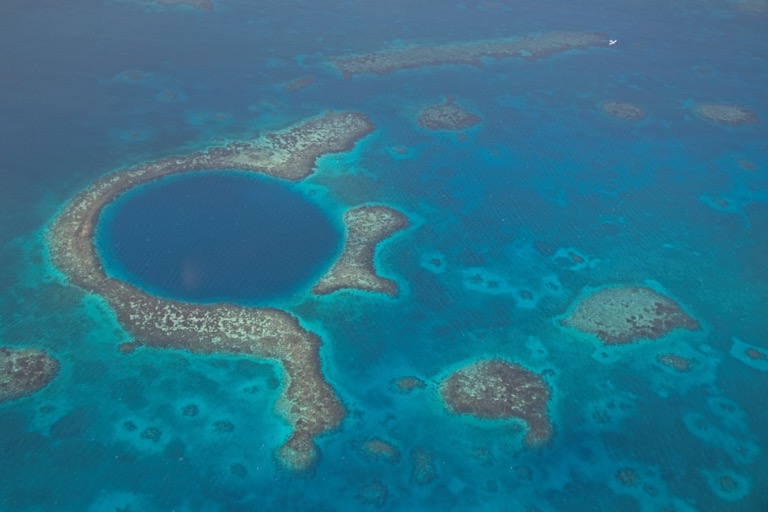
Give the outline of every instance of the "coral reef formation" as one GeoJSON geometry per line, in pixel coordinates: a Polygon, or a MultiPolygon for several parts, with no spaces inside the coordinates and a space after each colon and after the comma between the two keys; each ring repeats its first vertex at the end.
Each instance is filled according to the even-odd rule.
{"type": "Polygon", "coordinates": [[[642,339],[656,339],[664,336],[674,329],[684,329],[695,330],[699,328],[698,323],[684,312],[676,302],[648,287],[632,286],[615,286],[598,290],[579,300],[566,317],[560,320],[560,324],[597,336],[603,343],[608,345],[632,343],[642,339]]]}
{"type": "Polygon", "coordinates": [[[461,64],[480,65],[483,58],[522,58],[528,60],[534,60],[573,49],[608,46],[608,39],[604,34],[585,32],[547,32],[533,35],[503,39],[461,42],[433,45],[423,45],[378,51],[365,54],[344,56],[332,59],[332,62],[345,77],[363,73],[385,74],[404,69],[410,69],[443,64],[461,64]]]}
{"type": "Polygon", "coordinates": [[[452,373],[440,383],[440,395],[447,408],[454,414],[466,414],[483,419],[509,419],[514,418],[524,421],[528,428],[524,442],[529,446],[539,445],[549,440],[552,430],[547,411],[547,406],[551,393],[549,387],[540,376],[515,364],[496,358],[474,362],[452,373]]]}
{"type": "Polygon", "coordinates": [[[19,349],[0,347],[0,403],[29,395],[45,387],[55,376],[60,368],[57,360],[43,351],[27,348],[19,349]]]}
{"type": "Polygon", "coordinates": [[[733,126],[757,123],[759,119],[758,115],[754,112],[740,105],[734,104],[697,104],[694,109],[696,115],[703,119],[720,124],[733,126]]]}
{"type": "Polygon", "coordinates": [[[600,104],[601,110],[607,114],[613,117],[625,120],[634,121],[638,121],[643,119],[647,116],[645,110],[639,106],[631,103],[612,100],[606,100],[600,104]]]}
{"type": "Polygon", "coordinates": [[[417,377],[413,376],[407,376],[395,379],[391,383],[394,389],[399,392],[405,394],[410,393],[415,390],[425,388],[426,386],[425,382],[421,379],[417,377]]]}
{"type": "Polygon", "coordinates": [[[466,110],[456,103],[452,98],[448,98],[447,100],[439,104],[426,107],[419,111],[417,118],[417,122],[420,127],[431,130],[460,130],[472,127],[480,122],[480,117],[466,110]]]}
{"type": "Polygon", "coordinates": [[[400,459],[400,452],[395,446],[388,442],[378,438],[371,438],[355,443],[357,449],[363,454],[365,458],[371,461],[380,461],[390,463],[397,463],[400,459]]]}
{"type": "Polygon", "coordinates": [[[397,285],[394,281],[377,275],[373,260],[376,244],[408,226],[408,220],[405,215],[389,207],[377,205],[368,205],[349,210],[343,215],[346,229],[346,237],[343,252],[331,269],[324,275],[312,289],[312,292],[318,295],[326,295],[342,289],[355,289],[371,292],[377,292],[396,297],[398,290],[397,285]]]}
{"type": "Polygon", "coordinates": [[[411,475],[410,480],[418,485],[426,485],[437,479],[437,473],[434,454],[422,448],[416,448],[411,451],[411,475]]]}
{"type": "MultiPolygon", "coordinates": [[[[223,353],[278,360],[283,367],[284,385],[276,407],[293,429],[287,441],[278,449],[278,459],[287,467],[298,470],[310,468],[319,457],[314,437],[337,427],[345,414],[345,409],[322,374],[319,353],[321,339],[301,326],[296,318],[282,310],[270,308],[251,308],[228,304],[199,305],[158,298],[105,274],[94,246],[94,230],[103,207],[131,187],[173,174],[206,170],[229,169],[258,172],[290,181],[298,181],[313,173],[315,161],[320,155],[350,150],[357,140],[371,132],[374,126],[365,115],[346,112],[329,112],[277,132],[267,133],[248,141],[235,141],[224,147],[214,148],[184,156],[173,156],[109,174],[97,180],[67,203],[49,226],[46,235],[52,262],[75,285],[101,296],[111,308],[122,325],[140,343],[148,347],[185,350],[197,354],[223,353]]],[[[394,289],[394,284],[382,285],[372,269],[373,247],[381,238],[353,235],[373,231],[382,237],[392,229],[392,219],[398,225],[406,222],[404,216],[390,209],[365,207],[352,214],[351,240],[356,246],[345,250],[346,258],[341,286],[353,287],[362,282],[357,272],[365,268],[364,289],[394,289]]]]}

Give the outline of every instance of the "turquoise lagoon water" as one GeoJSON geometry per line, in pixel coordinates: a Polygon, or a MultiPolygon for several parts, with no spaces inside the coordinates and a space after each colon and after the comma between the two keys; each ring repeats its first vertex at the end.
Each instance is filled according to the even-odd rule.
{"type": "Polygon", "coordinates": [[[30,397],[0,405],[0,511],[476,510],[761,511],[768,503],[766,371],[732,350],[739,342],[768,349],[768,265],[768,148],[766,144],[768,15],[761,0],[646,2],[256,2],[213,0],[213,11],[128,1],[85,0],[63,4],[6,1],[0,8],[0,117],[0,209],[0,343],[43,348],[60,359],[63,368],[49,386],[30,397]],[[96,178],[119,168],[275,129],[330,109],[364,111],[377,128],[347,153],[322,157],[313,176],[293,187],[338,231],[343,209],[369,203],[388,205],[407,213],[412,227],[378,247],[375,265],[401,288],[397,298],[357,292],[314,297],[298,284],[275,301],[322,338],[323,371],[350,411],[339,429],[318,439],[323,458],[311,473],[299,476],[279,469],[273,455],[290,431],[273,409],[282,382],[279,369],[267,361],[143,349],[124,357],[115,347],[129,338],[101,299],[71,286],[50,265],[42,233],[62,205],[96,178]],[[527,449],[516,422],[487,422],[449,415],[437,397],[436,382],[461,365],[495,355],[549,375],[554,436],[546,447],[527,449]],[[328,62],[330,57],[400,45],[483,39],[561,29],[603,32],[618,44],[531,61],[487,60],[480,66],[450,65],[343,79],[328,62]],[[613,284],[652,284],[680,302],[702,328],[624,347],[601,347],[596,340],[561,329],[556,321],[585,290],[613,284]],[[483,121],[462,133],[423,131],[415,122],[416,112],[449,96],[483,121]],[[695,103],[739,103],[759,114],[759,123],[734,127],[712,124],[693,115],[695,103]],[[598,108],[608,98],[640,104],[648,116],[636,123],[610,118],[598,108]],[[381,438],[400,450],[399,462],[372,461],[359,451],[359,442],[381,438]],[[436,479],[423,486],[412,478],[411,457],[418,449],[434,454],[436,479]],[[421,377],[427,386],[407,395],[394,392],[391,380],[406,375],[421,377]],[[655,356],[672,352],[695,362],[682,374],[658,363],[655,356]],[[386,500],[367,505],[362,494],[375,481],[387,489],[386,500]],[[318,80],[295,92],[283,84],[310,75],[318,80]],[[615,475],[632,468],[635,485],[623,485],[615,475]],[[728,492],[720,487],[724,475],[737,485],[728,492]]]}

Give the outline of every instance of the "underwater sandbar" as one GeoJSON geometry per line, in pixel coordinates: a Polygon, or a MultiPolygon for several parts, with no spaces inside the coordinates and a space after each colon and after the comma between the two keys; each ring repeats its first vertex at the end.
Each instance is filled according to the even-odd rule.
{"type": "Polygon", "coordinates": [[[507,58],[520,58],[531,61],[551,55],[575,49],[594,47],[608,47],[608,38],[604,34],[589,32],[549,32],[519,37],[489,40],[456,42],[434,45],[422,45],[377,51],[365,54],[342,56],[330,60],[345,77],[360,74],[386,74],[400,70],[447,64],[467,64],[479,66],[482,58],[502,59],[507,58]]]}
{"type": "Polygon", "coordinates": [[[52,262],[73,284],[101,296],[115,313],[119,322],[141,343],[150,347],[182,350],[199,354],[232,354],[277,360],[282,366],[284,383],[276,405],[277,412],[293,427],[289,438],[277,451],[277,459],[288,469],[303,470],[313,467],[319,455],[314,438],[338,426],[347,411],[322,374],[319,350],[322,343],[319,337],[303,328],[295,317],[282,310],[271,308],[250,308],[227,303],[206,305],[187,303],[155,297],[127,283],[106,275],[94,245],[94,232],[102,209],[128,189],[170,174],[230,168],[261,173],[290,181],[299,181],[313,172],[315,160],[321,155],[349,150],[356,142],[374,129],[373,123],[363,114],[346,112],[330,112],[323,115],[300,122],[284,130],[264,134],[252,140],[234,142],[224,147],[212,148],[185,156],[170,157],[115,172],[98,179],[65,205],[49,226],[46,236],[52,262]]]}

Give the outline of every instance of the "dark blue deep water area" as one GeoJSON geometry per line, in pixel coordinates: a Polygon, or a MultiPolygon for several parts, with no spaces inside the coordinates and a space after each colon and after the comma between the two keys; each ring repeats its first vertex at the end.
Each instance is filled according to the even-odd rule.
{"type": "Polygon", "coordinates": [[[254,177],[232,172],[207,172],[168,178],[132,189],[112,203],[104,211],[96,233],[102,261],[108,273],[127,280],[163,296],[196,302],[228,301],[250,303],[283,296],[315,281],[328,267],[341,248],[342,234],[339,222],[335,222],[317,205],[289,185],[261,177],[254,177]]]}
{"type": "MultiPolygon", "coordinates": [[[[766,512],[768,503],[768,0],[1,0],[0,5],[0,512],[478,512],[766,512]],[[213,169],[177,174],[131,187],[105,207],[96,225],[96,250],[113,287],[95,288],[100,279],[59,267],[49,248],[69,245],[51,243],[51,224],[72,200],[121,174],[236,144],[268,143],[271,134],[328,112],[357,112],[370,118],[372,130],[353,144],[317,158],[306,177],[294,182],[250,170],[258,160],[196,161],[213,169]],[[455,413],[439,393],[449,374],[492,357],[520,366],[545,383],[551,437],[531,447],[524,422],[455,413]],[[608,344],[565,321],[585,297],[615,287],[651,289],[678,304],[693,326],[624,345],[608,344]],[[344,76],[336,57],[421,46],[420,55],[465,55],[475,42],[554,32],[599,33],[596,45],[532,58],[530,50],[447,63],[344,76]],[[346,212],[364,206],[392,207],[408,218],[408,226],[374,247],[351,247],[397,294],[345,289],[317,295],[312,288],[344,254],[346,212]],[[316,437],[319,458],[307,472],[290,471],[278,462],[294,420],[306,412],[283,397],[322,377],[345,408],[338,425],[316,437]],[[251,320],[252,308],[263,308],[311,334],[274,349],[305,355],[289,380],[278,361],[254,356],[278,337],[249,338],[264,325],[245,324],[237,348],[216,335],[211,311],[229,311],[251,320]],[[38,349],[59,360],[59,370],[46,387],[9,400],[10,350],[38,349]],[[474,116],[474,126],[433,131],[418,123],[419,112],[449,100],[474,116]],[[168,300],[174,299],[165,325],[145,325],[168,300]]],[[[630,324],[619,300],[582,321],[630,324]]],[[[285,144],[280,157],[313,147],[300,137],[285,144]]]]}

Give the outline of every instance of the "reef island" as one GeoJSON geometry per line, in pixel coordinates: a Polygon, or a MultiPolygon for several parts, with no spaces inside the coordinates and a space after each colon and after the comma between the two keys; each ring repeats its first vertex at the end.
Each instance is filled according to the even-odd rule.
{"type": "Polygon", "coordinates": [[[546,443],[551,437],[552,429],[547,412],[547,407],[551,394],[550,388],[540,376],[520,366],[497,358],[472,363],[452,373],[440,383],[439,393],[447,409],[455,414],[465,414],[484,419],[518,419],[523,421],[529,429],[524,440],[527,446],[536,446],[546,443]]]}
{"type": "MultiPolygon", "coordinates": [[[[94,246],[94,233],[100,213],[106,205],[131,188],[169,175],[210,170],[231,169],[260,173],[294,182],[302,180],[313,172],[316,159],[323,154],[347,151],[359,140],[374,129],[373,123],[362,113],[330,112],[279,131],[263,134],[251,140],[239,141],[187,155],[170,157],[114,172],[95,181],[66,204],[49,226],[46,236],[52,262],[73,284],[102,297],[125,329],[135,338],[135,342],[149,347],[182,350],[198,354],[231,354],[276,360],[281,365],[284,383],[276,406],[277,412],[293,427],[290,436],[277,451],[277,459],[288,469],[305,470],[314,466],[319,454],[314,438],[337,427],[345,415],[345,408],[322,374],[319,352],[321,339],[303,328],[295,317],[280,309],[247,307],[230,304],[195,304],[160,298],[106,274],[94,246]]],[[[365,290],[385,288],[388,294],[396,292],[394,284],[376,275],[372,259],[375,245],[405,223],[403,214],[382,206],[365,206],[344,216],[348,233],[344,252],[343,278],[323,278],[320,283],[334,281],[332,288],[359,287],[365,290]]]]}
{"type": "Polygon", "coordinates": [[[644,339],[659,339],[675,329],[698,330],[698,322],[683,311],[680,305],[670,298],[648,287],[636,286],[614,286],[598,290],[577,301],[568,315],[560,321],[560,325],[574,328],[579,331],[594,335],[606,345],[611,345],[632,343],[644,339]]]}

